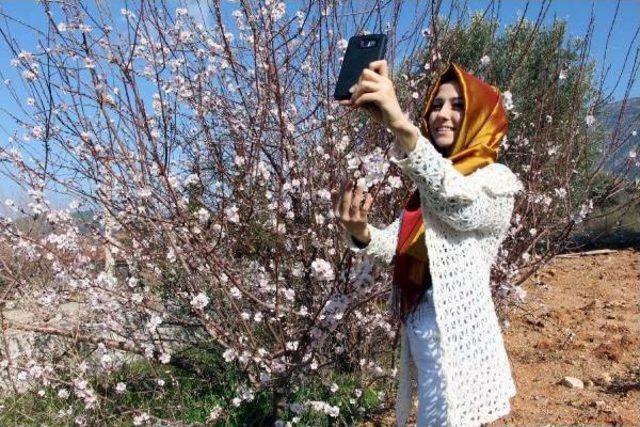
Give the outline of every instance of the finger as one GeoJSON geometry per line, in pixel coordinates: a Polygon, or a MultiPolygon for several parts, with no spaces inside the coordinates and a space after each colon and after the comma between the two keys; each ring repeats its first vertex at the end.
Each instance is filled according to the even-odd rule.
{"type": "Polygon", "coordinates": [[[357,92],[359,85],[358,83],[354,83],[348,90],[351,95],[350,99],[349,100],[350,104],[353,100],[354,94],[357,92]]]}
{"type": "Polygon", "coordinates": [[[372,81],[364,81],[358,87],[357,91],[352,95],[351,102],[353,103],[361,96],[365,93],[376,92],[380,90],[380,84],[372,81]]]}
{"type": "Polygon", "coordinates": [[[358,106],[364,103],[369,102],[375,102],[379,101],[379,92],[370,92],[362,95],[356,100],[353,103],[358,106]]]}
{"type": "Polygon", "coordinates": [[[376,91],[380,89],[380,84],[377,82],[369,80],[365,80],[358,86],[358,90],[361,92],[369,92],[376,91]]]}
{"type": "Polygon", "coordinates": [[[334,193],[332,193],[332,199],[334,199],[333,204],[333,210],[335,218],[340,216],[340,207],[342,203],[342,195],[344,191],[345,185],[344,181],[340,185],[340,189],[334,193]]]}
{"type": "Polygon", "coordinates": [[[370,63],[368,68],[373,71],[384,77],[388,77],[388,65],[386,60],[377,60],[379,61],[374,61],[370,63]]]}
{"type": "Polygon", "coordinates": [[[382,78],[381,75],[372,70],[367,68],[368,69],[364,69],[362,73],[363,81],[367,81],[367,80],[379,82],[382,78]]]}
{"type": "Polygon", "coordinates": [[[361,203],[364,190],[363,186],[362,186],[358,184],[356,187],[354,196],[351,207],[353,210],[353,212],[357,214],[360,210],[360,205],[361,203]]]}
{"type": "Polygon", "coordinates": [[[351,100],[349,99],[345,100],[341,100],[338,102],[340,105],[344,105],[347,106],[351,104],[351,100]]]}
{"type": "Polygon", "coordinates": [[[342,201],[340,215],[344,215],[345,212],[349,212],[350,207],[351,205],[352,195],[353,183],[349,180],[348,180],[344,188],[344,190],[342,196],[342,201]]]}
{"type": "Polygon", "coordinates": [[[371,193],[367,193],[363,207],[363,211],[367,214],[369,213],[374,199],[372,194],[371,193]]]}

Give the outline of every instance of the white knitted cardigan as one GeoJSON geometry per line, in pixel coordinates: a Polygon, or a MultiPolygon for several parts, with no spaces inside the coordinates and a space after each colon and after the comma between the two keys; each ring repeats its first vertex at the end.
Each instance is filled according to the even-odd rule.
{"type": "MultiPolygon", "coordinates": [[[[448,406],[448,424],[452,426],[476,426],[496,420],[510,412],[509,398],[517,394],[490,290],[490,270],[500,246],[508,230],[514,205],[514,195],[523,189],[522,183],[505,164],[493,163],[465,176],[457,171],[450,160],[442,157],[425,137],[419,133],[416,148],[404,158],[396,148],[389,159],[412,179],[419,189],[425,227],[425,237],[433,288],[433,298],[437,323],[439,330],[445,393],[448,406]]],[[[383,230],[369,225],[371,241],[364,249],[359,249],[346,233],[350,248],[355,252],[371,256],[378,265],[390,266],[395,253],[400,225],[400,217],[383,230]]],[[[415,368],[410,360],[406,335],[403,329],[401,338],[400,381],[396,410],[398,426],[405,426],[412,402],[409,376],[415,376],[415,368]]]]}

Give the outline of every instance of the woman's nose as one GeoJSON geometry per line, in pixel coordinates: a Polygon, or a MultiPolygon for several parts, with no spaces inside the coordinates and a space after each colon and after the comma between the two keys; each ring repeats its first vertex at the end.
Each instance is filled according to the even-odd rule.
{"type": "Polygon", "coordinates": [[[451,116],[451,107],[447,104],[446,104],[442,106],[437,113],[437,117],[448,118],[451,116]]]}

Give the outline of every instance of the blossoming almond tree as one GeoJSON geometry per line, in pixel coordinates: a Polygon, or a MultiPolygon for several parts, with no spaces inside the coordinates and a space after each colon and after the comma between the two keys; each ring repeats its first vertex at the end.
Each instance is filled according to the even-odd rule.
{"type": "MultiPolygon", "coordinates": [[[[375,358],[379,340],[389,341],[392,328],[374,302],[384,290],[382,283],[372,283],[370,262],[353,266],[331,217],[330,189],[347,171],[325,169],[328,162],[348,164],[352,173],[363,160],[352,151],[357,132],[329,96],[346,43],[336,29],[343,24],[331,16],[332,5],[309,4],[286,15],[284,3],[265,2],[245,3],[231,13],[233,21],[223,19],[221,4],[210,5],[205,23],[195,17],[198,11],[146,1],[115,16],[100,3],[91,8],[79,1],[43,2],[49,26],[36,34],[40,45],[33,53],[21,49],[3,32],[28,94],[25,118],[18,118],[19,130],[1,150],[6,174],[29,191],[29,205],[7,204],[16,216],[35,217],[44,229],[37,233],[28,221],[2,217],[4,310],[18,307],[34,315],[32,323],[6,317],[5,329],[37,332],[61,338],[59,351],[46,351],[24,358],[3,351],[9,380],[71,389],[92,410],[105,398],[87,380],[96,368],[112,372],[128,359],[108,352],[113,349],[164,363],[187,366],[180,352],[187,346],[220,350],[225,361],[239,367],[246,377],[227,404],[237,406],[254,398],[256,389],[272,389],[275,408],[293,381],[339,362],[363,369],[364,378],[384,378],[388,373],[375,358]],[[98,348],[104,357],[77,353],[83,362],[69,363],[68,353],[76,345],[98,348]],[[64,192],[66,207],[54,207],[46,195],[51,191],[64,192]],[[48,376],[21,375],[26,366],[39,366],[48,376]],[[68,321],[49,321],[51,316],[73,306],[68,321]],[[116,275],[116,264],[126,266],[127,274],[116,275]],[[85,211],[91,218],[77,219],[85,211]]],[[[387,167],[369,171],[366,179],[379,182],[387,167]]],[[[316,403],[309,408],[327,408],[329,415],[338,416],[338,407],[316,403]]],[[[116,392],[126,393],[126,383],[117,383],[116,392]]]]}

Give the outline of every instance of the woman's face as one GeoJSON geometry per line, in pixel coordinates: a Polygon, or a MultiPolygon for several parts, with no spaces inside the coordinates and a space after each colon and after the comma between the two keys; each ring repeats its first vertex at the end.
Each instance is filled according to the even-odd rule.
{"type": "Polygon", "coordinates": [[[464,100],[462,96],[459,84],[455,81],[451,81],[440,85],[429,114],[428,121],[432,141],[440,148],[448,148],[453,144],[459,132],[464,116],[464,100]]]}

